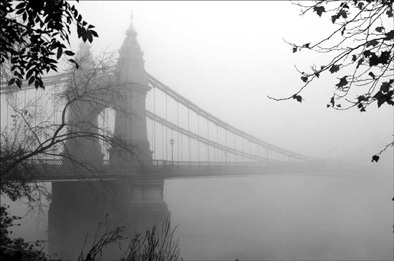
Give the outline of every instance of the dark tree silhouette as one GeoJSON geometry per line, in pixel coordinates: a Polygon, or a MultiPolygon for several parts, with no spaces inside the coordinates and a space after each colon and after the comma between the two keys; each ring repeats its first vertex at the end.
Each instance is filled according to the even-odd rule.
{"type": "MultiPolygon", "coordinates": [[[[2,66],[7,66],[11,74],[8,78],[8,85],[16,84],[21,89],[23,80],[27,81],[29,85],[34,83],[36,88],[45,88],[41,76],[50,71],[57,71],[57,64],[59,59],[64,56],[72,57],[74,54],[65,44],[70,46],[69,39],[71,32],[71,25],[76,24],[78,37],[85,41],[92,42],[94,37],[98,37],[98,34],[93,30],[94,26],[88,24],[77,10],[75,6],[64,0],[22,0],[18,1],[6,0],[0,1],[0,62],[2,66]]],[[[68,60],[72,62],[78,66],[73,58],[68,60]]],[[[2,75],[8,70],[2,70],[2,75]]]]}
{"type": "MultiPolygon", "coordinates": [[[[378,108],[388,105],[394,107],[394,57],[393,0],[364,1],[354,0],[337,1],[318,0],[292,3],[300,7],[302,16],[311,12],[322,18],[330,19],[334,29],[324,38],[315,43],[311,42],[300,44],[290,43],[293,53],[307,50],[322,54],[328,54],[330,60],[318,66],[314,64],[308,72],[298,70],[302,84],[297,92],[288,97],[280,98],[268,97],[275,100],[295,100],[302,103],[301,92],[314,81],[326,74],[336,74],[338,81],[332,84],[333,94],[328,100],[327,107],[339,110],[347,110],[351,108],[355,108],[364,113],[371,104],[376,103],[378,108]]],[[[379,161],[379,155],[389,147],[394,145],[392,141],[377,154],[373,156],[372,161],[379,161]]]]}

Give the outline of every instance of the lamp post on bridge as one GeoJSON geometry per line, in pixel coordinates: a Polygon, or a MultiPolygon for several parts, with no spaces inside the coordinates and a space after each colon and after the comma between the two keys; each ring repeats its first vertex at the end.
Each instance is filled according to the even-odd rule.
{"type": "Polygon", "coordinates": [[[175,142],[173,138],[170,139],[171,151],[171,160],[173,166],[173,148],[174,142],[175,142]]]}

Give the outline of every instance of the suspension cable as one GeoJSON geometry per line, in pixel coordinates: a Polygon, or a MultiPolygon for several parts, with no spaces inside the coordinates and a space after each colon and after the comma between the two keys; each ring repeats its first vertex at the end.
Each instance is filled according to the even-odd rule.
{"type": "MultiPolygon", "coordinates": [[[[165,118],[167,122],[168,120],[168,94],[166,94],[165,103],[165,118]]],[[[168,128],[166,128],[166,137],[165,141],[166,155],[166,160],[168,160],[168,128]]]]}
{"type": "MultiPolygon", "coordinates": [[[[152,121],[153,139],[153,143],[152,147],[153,151],[152,159],[156,159],[157,158],[156,147],[156,122],[154,121],[152,121]]],[[[154,98],[153,105],[153,109],[155,115],[156,113],[156,109],[155,111],[156,105],[156,88],[157,87],[153,86],[153,100],[154,98]]]]}
{"type": "MultiPolygon", "coordinates": [[[[177,153],[177,158],[179,162],[179,156],[180,152],[179,148],[180,146],[179,136],[179,132],[177,132],[177,148],[178,146],[177,153]]],[[[177,126],[179,126],[179,102],[177,102],[177,126]]]]}

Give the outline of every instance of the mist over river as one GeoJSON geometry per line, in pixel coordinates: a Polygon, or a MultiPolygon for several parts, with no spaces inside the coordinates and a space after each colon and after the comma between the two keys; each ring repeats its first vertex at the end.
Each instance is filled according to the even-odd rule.
{"type": "Polygon", "coordinates": [[[372,175],[352,175],[314,176],[310,175],[280,176],[271,175],[259,177],[231,178],[222,179],[216,178],[206,179],[172,180],[165,183],[165,199],[171,212],[173,224],[179,224],[178,231],[182,256],[187,260],[275,260],[392,260],[393,238],[391,227],[393,218],[392,203],[392,176],[376,173],[372,175]]]}
{"type": "MultiPolygon", "coordinates": [[[[165,180],[164,198],[171,213],[172,225],[178,225],[176,230],[181,250],[181,256],[186,260],[356,260],[392,260],[393,245],[392,222],[393,218],[392,201],[392,192],[393,178],[389,171],[380,170],[379,173],[316,175],[271,175],[223,178],[185,179],[165,180]]],[[[22,226],[15,229],[15,235],[24,235],[28,240],[45,238],[47,224],[45,218],[37,225],[36,219],[28,215],[22,222],[22,226]]],[[[14,206],[15,212],[21,213],[22,205],[14,206]]]]}

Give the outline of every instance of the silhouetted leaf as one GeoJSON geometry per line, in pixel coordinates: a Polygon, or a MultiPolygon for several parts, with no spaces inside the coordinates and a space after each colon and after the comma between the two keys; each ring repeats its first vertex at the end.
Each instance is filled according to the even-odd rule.
{"type": "Polygon", "coordinates": [[[330,100],[330,103],[333,105],[331,106],[335,106],[335,100],[333,95],[330,100]]]}
{"type": "Polygon", "coordinates": [[[341,78],[339,83],[337,84],[336,85],[338,89],[339,89],[347,85],[348,84],[347,77],[348,76],[345,76],[341,78]]]}
{"type": "Polygon", "coordinates": [[[346,2],[342,2],[340,6],[344,9],[347,8],[345,9],[349,9],[349,7],[346,2]]]}
{"type": "Polygon", "coordinates": [[[373,72],[370,72],[368,75],[372,77],[374,80],[375,78],[375,76],[373,72]]]}
{"type": "Polygon", "coordinates": [[[76,67],[76,69],[79,69],[79,64],[73,59],[69,59],[69,61],[73,63],[76,67]]]}
{"type": "Polygon", "coordinates": [[[387,93],[390,89],[390,84],[391,86],[390,82],[383,82],[381,86],[380,91],[385,92],[383,93],[387,93]]]}
{"type": "Polygon", "coordinates": [[[63,51],[62,47],[59,47],[57,50],[57,59],[61,59],[60,58],[62,55],[63,51]]]}
{"type": "Polygon", "coordinates": [[[313,10],[317,13],[320,18],[322,14],[322,13],[326,11],[325,10],[324,6],[314,6],[313,10]]]}
{"type": "Polygon", "coordinates": [[[369,59],[369,65],[371,66],[375,66],[379,64],[380,63],[384,65],[385,65],[386,63],[387,65],[391,55],[389,51],[383,51],[379,57],[376,54],[372,53],[371,57],[369,59]]]}
{"type": "Polygon", "coordinates": [[[373,97],[373,98],[377,99],[378,107],[379,107],[384,103],[385,97],[384,99],[384,94],[382,92],[378,91],[373,97]]]}
{"type": "Polygon", "coordinates": [[[372,162],[378,162],[380,158],[378,155],[373,155],[372,158],[372,162]]]}
{"type": "Polygon", "coordinates": [[[68,56],[73,56],[75,53],[69,50],[66,50],[64,53],[68,56]]]}
{"type": "Polygon", "coordinates": [[[294,99],[301,103],[302,101],[302,97],[299,95],[294,94],[292,97],[294,99]]]}
{"type": "Polygon", "coordinates": [[[293,53],[297,52],[297,48],[295,47],[293,47],[292,51],[293,49],[293,53]]]}
{"type": "Polygon", "coordinates": [[[92,43],[93,39],[93,37],[90,31],[86,31],[87,38],[90,43],[92,43]]]}
{"type": "Polygon", "coordinates": [[[22,9],[26,7],[24,6],[28,3],[25,2],[24,2],[20,3],[21,4],[16,5],[15,9],[22,9]]]}
{"type": "Polygon", "coordinates": [[[386,102],[387,103],[390,105],[393,105],[394,101],[392,100],[393,96],[393,91],[390,91],[386,93],[381,92],[383,91],[379,91],[372,97],[378,100],[377,101],[378,108],[380,108],[380,106],[386,102]]]}
{"type": "Polygon", "coordinates": [[[15,82],[16,78],[12,78],[8,83],[9,86],[13,85],[15,82]]]}
{"type": "Polygon", "coordinates": [[[334,73],[339,71],[340,65],[337,65],[333,64],[329,70],[331,73],[334,73]]]}
{"type": "Polygon", "coordinates": [[[338,15],[335,15],[331,16],[331,19],[332,23],[336,23],[334,22],[340,17],[338,15]]]}
{"type": "Polygon", "coordinates": [[[356,68],[360,68],[359,67],[364,61],[364,59],[363,58],[359,59],[359,60],[357,64],[356,68]]]}
{"type": "Polygon", "coordinates": [[[372,53],[369,58],[369,66],[372,66],[370,67],[378,65],[380,60],[378,56],[374,53],[372,53]]]}
{"type": "Polygon", "coordinates": [[[373,53],[369,50],[367,50],[363,52],[363,55],[366,57],[368,57],[372,55],[373,53]]]}
{"type": "Polygon", "coordinates": [[[391,30],[391,31],[385,34],[386,35],[385,40],[390,40],[394,39],[394,30],[391,30]]]}
{"type": "Polygon", "coordinates": [[[347,18],[347,12],[343,9],[341,9],[338,14],[338,19],[340,15],[341,16],[345,19],[347,18]]]}
{"type": "Polygon", "coordinates": [[[31,76],[28,82],[28,85],[30,85],[34,82],[35,78],[34,76],[31,76]]]}
{"type": "Polygon", "coordinates": [[[376,46],[379,42],[375,39],[372,40],[367,42],[366,47],[372,46],[376,46]]]}
{"type": "Polygon", "coordinates": [[[99,37],[96,31],[92,30],[90,30],[91,34],[95,37],[99,37]]]}
{"type": "Polygon", "coordinates": [[[378,26],[380,27],[376,27],[375,30],[378,32],[382,32],[384,29],[384,27],[382,26],[378,26]]]}
{"type": "Polygon", "coordinates": [[[304,76],[302,76],[301,79],[303,82],[307,82],[308,81],[308,77],[304,76]]]}
{"type": "Polygon", "coordinates": [[[26,74],[26,78],[24,79],[28,80],[32,75],[35,70],[33,69],[29,69],[31,70],[28,70],[26,74]]]}

